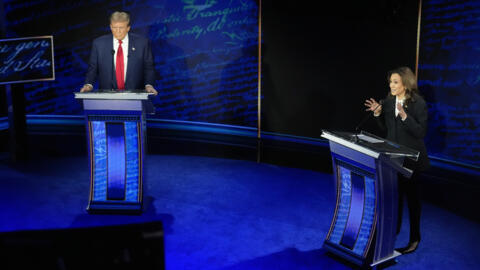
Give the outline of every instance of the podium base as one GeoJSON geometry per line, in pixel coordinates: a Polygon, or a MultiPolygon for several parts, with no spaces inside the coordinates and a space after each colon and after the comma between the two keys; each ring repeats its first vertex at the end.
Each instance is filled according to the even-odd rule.
{"type": "Polygon", "coordinates": [[[383,258],[382,259],[375,262],[370,265],[372,268],[376,267],[380,267],[383,265],[387,265],[393,262],[391,261],[398,257],[402,255],[400,252],[394,250],[393,254],[390,256],[383,258]]]}
{"type": "Polygon", "coordinates": [[[347,263],[352,264],[357,267],[361,269],[382,269],[385,267],[396,263],[395,259],[403,254],[399,252],[394,250],[392,254],[389,256],[381,258],[379,260],[372,262],[372,257],[362,257],[354,253],[350,250],[346,248],[339,245],[334,244],[328,241],[324,241],[323,247],[325,250],[338,257],[345,260],[347,263]]]}
{"type": "Polygon", "coordinates": [[[109,214],[107,213],[116,214],[140,214],[142,213],[143,207],[141,203],[137,203],[125,204],[103,202],[101,203],[95,202],[97,203],[90,203],[86,209],[88,213],[93,214],[109,214]]]}

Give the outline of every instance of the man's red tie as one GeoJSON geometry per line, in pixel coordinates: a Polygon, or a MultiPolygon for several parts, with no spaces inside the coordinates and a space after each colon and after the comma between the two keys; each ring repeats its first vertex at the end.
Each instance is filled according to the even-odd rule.
{"type": "Polygon", "coordinates": [[[116,77],[118,89],[125,89],[124,70],[124,60],[122,46],[122,42],[123,41],[119,40],[119,44],[117,52],[116,61],[116,77]]]}

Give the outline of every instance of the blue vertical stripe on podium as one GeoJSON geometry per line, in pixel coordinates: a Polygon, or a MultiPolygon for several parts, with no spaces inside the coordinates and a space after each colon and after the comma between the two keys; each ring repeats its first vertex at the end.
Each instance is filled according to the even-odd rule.
{"type": "Polygon", "coordinates": [[[91,121],[92,135],[92,141],[93,145],[92,147],[94,162],[93,175],[94,179],[93,184],[93,201],[102,201],[106,200],[106,196],[107,170],[107,154],[105,126],[105,122],[101,121],[91,121]]]}
{"type": "Polygon", "coordinates": [[[115,122],[106,122],[107,146],[108,155],[107,166],[108,173],[107,188],[107,200],[125,200],[125,195],[126,174],[125,165],[126,158],[125,145],[125,132],[123,123],[115,122]]]}
{"type": "Polygon", "coordinates": [[[356,242],[362,219],[363,214],[364,200],[364,177],[352,171],[350,175],[351,183],[351,198],[350,209],[344,233],[343,237],[340,244],[352,250],[356,242]]]}
{"type": "Polygon", "coordinates": [[[364,255],[367,251],[368,243],[371,235],[373,232],[373,227],[375,220],[375,181],[373,177],[365,176],[365,201],[364,206],[363,217],[359,233],[357,239],[353,252],[359,255],[364,255]]]}
{"type": "Polygon", "coordinates": [[[341,185],[339,194],[336,195],[339,196],[339,202],[337,211],[336,215],[334,228],[330,236],[330,241],[336,244],[340,244],[345,228],[347,220],[349,213],[351,197],[351,176],[350,178],[351,171],[346,168],[342,166],[337,166],[337,179],[339,179],[339,183],[336,184],[341,185]]]}
{"type": "Polygon", "coordinates": [[[140,155],[141,149],[139,146],[139,138],[141,138],[141,135],[139,126],[139,122],[127,121],[125,124],[126,152],[126,156],[127,160],[126,165],[127,174],[126,185],[127,188],[125,201],[132,202],[136,202],[140,200],[139,195],[140,197],[140,188],[139,184],[140,180],[140,165],[139,165],[141,156],[140,155]]]}

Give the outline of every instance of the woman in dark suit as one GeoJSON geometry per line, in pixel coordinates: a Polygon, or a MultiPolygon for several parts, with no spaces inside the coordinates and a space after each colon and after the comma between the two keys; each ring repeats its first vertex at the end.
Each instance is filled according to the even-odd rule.
{"type": "Polygon", "coordinates": [[[379,103],[372,98],[366,100],[365,105],[368,111],[373,111],[379,126],[387,132],[387,139],[421,152],[417,161],[409,159],[405,159],[404,166],[414,171],[412,177],[408,179],[399,174],[398,184],[399,196],[399,213],[398,217],[397,234],[400,230],[402,221],[403,205],[403,198],[406,197],[409,212],[410,224],[410,229],[409,242],[407,246],[396,250],[403,254],[410,253],[416,250],[420,241],[420,215],[421,211],[419,173],[429,168],[430,165],[424,141],[427,129],[428,113],[426,103],[423,98],[419,95],[415,76],[409,67],[401,67],[388,72],[388,80],[390,88],[390,92],[387,97],[382,103],[379,103]]]}

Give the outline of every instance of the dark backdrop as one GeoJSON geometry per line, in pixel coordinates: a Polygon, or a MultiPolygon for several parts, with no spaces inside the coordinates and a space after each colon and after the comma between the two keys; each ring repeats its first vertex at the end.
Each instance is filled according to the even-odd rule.
{"type": "MultiPolygon", "coordinates": [[[[203,16],[193,20],[183,17],[192,5],[200,10],[200,1],[84,1],[64,1],[56,7],[53,1],[42,0],[33,3],[14,0],[3,0],[2,5],[7,16],[7,34],[26,35],[53,34],[55,38],[57,80],[53,83],[30,84],[13,88],[25,88],[28,114],[81,114],[81,107],[72,101],[72,91],[82,83],[92,38],[109,31],[105,13],[126,7],[137,15],[132,31],[151,36],[153,43],[169,50],[154,50],[171,56],[168,61],[156,63],[160,72],[166,72],[158,82],[161,95],[156,105],[161,113],[157,117],[170,119],[211,122],[256,127],[256,73],[257,0],[211,1],[203,16]],[[224,8],[230,8],[228,15],[229,22],[210,34],[197,37],[187,31],[175,36],[175,29],[188,30],[197,27],[205,29],[215,21],[220,22],[224,8]],[[41,11],[35,7],[40,3],[46,3],[41,11]],[[150,16],[140,16],[147,9],[150,16]],[[196,83],[199,87],[192,87],[191,82],[196,83]],[[222,46],[213,49],[212,44],[222,46]],[[210,78],[203,74],[214,74],[210,78]]],[[[381,0],[346,2],[336,1],[314,5],[303,3],[287,5],[273,0],[262,0],[262,106],[261,131],[319,138],[322,129],[353,131],[366,115],[363,103],[367,97],[384,98],[388,91],[386,72],[400,66],[407,66],[415,70],[419,0],[381,0]]],[[[427,143],[429,154],[444,158],[478,166],[479,152],[479,116],[478,77],[479,45],[477,15],[480,5],[477,0],[466,0],[459,3],[446,0],[424,0],[420,50],[419,88],[429,104],[430,119],[427,143]]],[[[360,128],[381,135],[371,118],[360,128]]],[[[2,90],[0,116],[7,115],[2,90]]]]}
{"type": "MultiPolygon", "coordinates": [[[[366,114],[364,108],[364,100],[369,97],[382,98],[387,94],[388,88],[386,77],[387,71],[399,66],[408,66],[415,70],[418,1],[397,1],[387,0],[346,2],[342,1],[334,1],[322,2],[319,7],[302,4],[279,5],[278,1],[268,0],[263,2],[263,20],[264,48],[263,75],[262,130],[318,138],[322,129],[353,130],[366,114]]],[[[376,128],[370,119],[363,128],[376,132],[376,128]]]]}
{"type": "MultiPolygon", "coordinates": [[[[363,101],[368,97],[382,98],[387,92],[386,71],[404,64],[414,68],[418,3],[414,1],[379,0],[356,3],[333,2],[316,7],[305,4],[287,5],[271,0],[264,0],[262,11],[263,54],[262,131],[275,132],[318,138],[322,128],[348,130],[353,129],[365,115],[363,101]]],[[[17,35],[36,35],[53,34],[55,38],[57,80],[53,83],[30,84],[26,86],[27,114],[78,114],[80,110],[78,104],[72,102],[72,92],[82,84],[92,38],[108,32],[106,15],[113,10],[122,8],[122,4],[108,1],[77,3],[66,1],[56,8],[52,1],[40,1],[42,5],[9,0],[2,3],[6,7],[8,32],[17,35]]],[[[196,120],[216,121],[215,117],[191,117],[182,112],[194,111],[198,102],[190,102],[188,98],[171,106],[173,113],[165,113],[164,117],[172,117],[181,120],[196,120]],[[176,104],[191,104],[190,108],[180,107],[176,104]]],[[[169,2],[161,1],[151,8],[160,12],[148,14],[150,18],[157,16],[159,22],[174,21],[182,15],[175,9],[179,4],[164,6],[169,2]]],[[[135,16],[133,31],[140,32],[154,21],[135,16]]],[[[124,5],[135,14],[149,3],[127,1],[124,5]]],[[[160,70],[177,70],[178,61],[161,66],[160,70]]],[[[254,117],[246,121],[218,121],[255,126],[254,117]]],[[[166,94],[158,100],[172,99],[169,87],[166,93],[161,84],[159,91],[166,94]]],[[[254,37],[256,29],[246,28],[253,23],[248,22],[244,28],[238,26],[236,32],[246,29],[254,37]]],[[[252,1],[234,1],[231,7],[241,6],[252,1]]],[[[253,115],[256,110],[255,104],[248,101],[249,110],[253,115]]],[[[191,86],[187,85],[176,96],[182,97],[191,86]]],[[[157,44],[158,35],[152,34],[153,45],[157,44]]],[[[375,128],[369,121],[365,124],[364,129],[375,128]]],[[[254,90],[255,81],[246,81],[254,90]]],[[[228,6],[223,5],[211,11],[220,10],[228,6]]],[[[245,98],[254,98],[254,92],[245,98]]],[[[204,102],[210,102],[211,93],[204,102]]],[[[193,25],[186,21],[185,28],[193,25]]],[[[176,40],[168,39],[170,45],[176,40]]],[[[250,73],[255,74],[256,70],[252,68],[250,73]]],[[[221,87],[218,95],[225,91],[221,87]]],[[[159,104],[160,111],[165,105],[159,104]]]]}
{"type": "MultiPolygon", "coordinates": [[[[0,89],[0,119],[2,117],[6,117],[7,113],[6,106],[6,102],[5,91],[1,91],[3,88],[2,86],[0,89]]],[[[4,37],[5,35],[5,30],[4,19],[0,19],[0,39],[4,37]]],[[[3,1],[0,5],[0,18],[4,18],[5,17],[3,5],[3,1]]]]}

